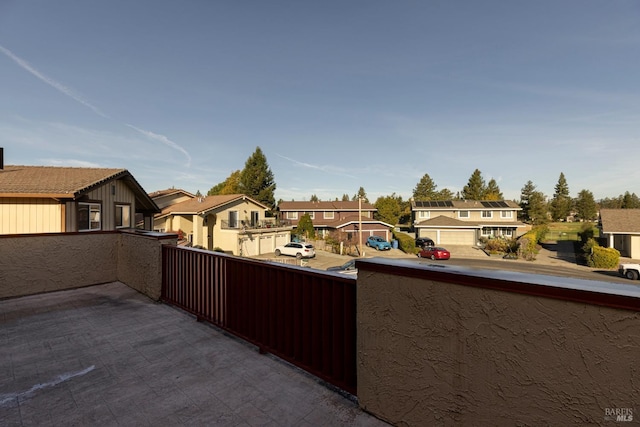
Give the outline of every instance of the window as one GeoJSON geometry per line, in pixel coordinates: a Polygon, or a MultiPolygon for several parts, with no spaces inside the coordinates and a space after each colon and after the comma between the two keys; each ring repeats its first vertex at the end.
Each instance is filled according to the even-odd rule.
{"type": "Polygon", "coordinates": [[[334,214],[336,213],[332,212],[324,212],[324,218],[327,219],[334,219],[334,214]]]}
{"type": "Polygon", "coordinates": [[[259,212],[257,211],[251,211],[251,226],[256,227],[259,225],[259,212]]]}
{"type": "Polygon", "coordinates": [[[101,205],[98,203],[78,203],[78,231],[93,231],[101,229],[101,205]]]}
{"type": "Polygon", "coordinates": [[[513,216],[513,212],[511,211],[501,211],[501,218],[512,218],[513,216]]]}
{"type": "Polygon", "coordinates": [[[467,211],[459,211],[458,213],[458,217],[461,218],[468,218],[470,217],[470,213],[467,209],[467,211]]]}
{"type": "Polygon", "coordinates": [[[418,218],[421,219],[429,219],[430,217],[430,211],[419,211],[418,214],[418,218]]]}
{"type": "Polygon", "coordinates": [[[286,215],[287,219],[298,219],[298,212],[287,212],[286,215]]]}
{"type": "Polygon", "coordinates": [[[238,211],[229,211],[228,214],[229,214],[228,218],[229,228],[237,228],[238,226],[238,211]]]}
{"type": "Polygon", "coordinates": [[[315,219],[315,212],[306,212],[306,214],[308,214],[310,218],[311,219],[313,219],[311,220],[315,219]]]}
{"type": "Polygon", "coordinates": [[[493,229],[489,227],[483,227],[482,230],[481,234],[484,236],[492,236],[493,234],[493,229]]]}
{"type": "Polygon", "coordinates": [[[131,226],[130,205],[126,205],[118,204],[115,208],[115,228],[130,228],[131,226]]]}
{"type": "Polygon", "coordinates": [[[493,213],[492,211],[488,211],[484,210],[486,211],[482,211],[482,218],[491,218],[493,217],[493,213]]]}

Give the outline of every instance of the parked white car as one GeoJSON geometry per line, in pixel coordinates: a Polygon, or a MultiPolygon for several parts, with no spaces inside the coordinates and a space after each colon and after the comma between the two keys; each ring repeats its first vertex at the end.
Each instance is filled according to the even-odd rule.
{"type": "Polygon", "coordinates": [[[631,280],[638,280],[640,277],[640,264],[631,263],[619,264],[618,270],[619,274],[631,280]]]}
{"type": "Polygon", "coordinates": [[[278,256],[282,255],[293,256],[299,259],[306,258],[311,258],[315,257],[315,250],[312,244],[305,243],[292,242],[282,246],[276,247],[275,251],[275,255],[278,256]]]}

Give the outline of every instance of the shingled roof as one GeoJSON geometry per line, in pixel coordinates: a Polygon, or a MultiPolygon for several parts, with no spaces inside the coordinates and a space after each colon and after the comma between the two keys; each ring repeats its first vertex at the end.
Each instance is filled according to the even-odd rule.
{"type": "Polygon", "coordinates": [[[50,198],[66,200],[75,200],[90,191],[113,180],[124,180],[132,189],[136,195],[136,199],[138,206],[138,212],[159,212],[159,209],[128,170],[116,168],[96,168],[33,166],[8,165],[0,170],[0,197],[29,198],[50,198]]]}
{"type": "Polygon", "coordinates": [[[600,219],[603,232],[613,234],[640,234],[640,209],[600,209],[600,219]]]}
{"type": "Polygon", "coordinates": [[[356,211],[360,210],[373,211],[377,210],[374,205],[366,202],[352,201],[318,201],[314,202],[310,201],[281,201],[278,206],[278,210],[283,211],[356,211]]]}
{"type": "Polygon", "coordinates": [[[161,216],[165,216],[171,214],[200,214],[230,203],[240,200],[249,200],[265,209],[269,209],[267,206],[243,194],[232,194],[230,195],[221,195],[197,197],[189,200],[168,206],[162,210],[161,216]]]}

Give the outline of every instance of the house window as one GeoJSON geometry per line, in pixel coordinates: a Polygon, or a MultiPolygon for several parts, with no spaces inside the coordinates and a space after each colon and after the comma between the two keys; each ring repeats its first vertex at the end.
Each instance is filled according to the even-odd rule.
{"type": "Polygon", "coordinates": [[[228,221],[229,227],[230,228],[238,228],[238,211],[229,211],[228,221]]]}
{"type": "Polygon", "coordinates": [[[511,211],[501,211],[501,218],[506,218],[508,219],[513,217],[513,212],[511,211]]]}
{"type": "Polygon", "coordinates": [[[334,219],[334,214],[336,213],[332,212],[324,212],[324,218],[327,219],[334,219]]]}
{"type": "Polygon", "coordinates": [[[418,214],[418,218],[421,219],[429,219],[430,217],[430,211],[419,211],[418,214]]]}
{"type": "Polygon", "coordinates": [[[287,212],[286,215],[287,219],[298,219],[298,212],[287,212]]]}
{"type": "Polygon", "coordinates": [[[493,228],[487,227],[483,227],[482,230],[481,234],[484,236],[493,236],[493,228]]]}
{"type": "Polygon", "coordinates": [[[315,212],[306,212],[306,214],[308,214],[310,218],[311,219],[313,219],[311,220],[315,219],[315,212]]]}
{"type": "Polygon", "coordinates": [[[78,203],[78,231],[93,231],[101,229],[101,205],[98,203],[78,203]]]}
{"type": "Polygon", "coordinates": [[[481,215],[483,219],[484,218],[491,218],[493,217],[493,213],[492,211],[488,211],[484,210],[481,215]]]}
{"type": "Polygon", "coordinates": [[[259,224],[259,212],[257,211],[251,211],[251,226],[253,227],[257,227],[259,224]]]}
{"type": "Polygon", "coordinates": [[[467,209],[466,211],[459,211],[458,213],[458,217],[461,218],[468,218],[470,217],[470,213],[467,209]]]}
{"type": "Polygon", "coordinates": [[[127,228],[131,227],[130,205],[126,205],[118,204],[115,208],[115,224],[116,228],[127,228]]]}

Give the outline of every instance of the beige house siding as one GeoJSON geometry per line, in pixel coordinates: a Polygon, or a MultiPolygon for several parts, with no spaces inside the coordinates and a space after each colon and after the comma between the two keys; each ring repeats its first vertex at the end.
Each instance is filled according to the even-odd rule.
{"type": "Polygon", "coordinates": [[[63,205],[53,199],[39,198],[4,198],[0,200],[0,234],[22,234],[39,233],[58,232],[65,231],[62,229],[63,205]]]}
{"type": "Polygon", "coordinates": [[[431,211],[419,210],[416,211],[416,221],[419,222],[425,220],[432,219],[438,216],[442,216],[455,219],[462,221],[487,222],[494,222],[517,221],[517,211],[496,211],[487,209],[487,211],[491,212],[491,217],[483,217],[483,210],[466,210],[470,214],[467,216],[460,216],[459,211],[466,211],[463,209],[457,209],[455,210],[435,210],[431,211]],[[421,216],[419,212],[427,212],[429,214],[421,216]],[[501,215],[509,215],[501,212],[509,212],[511,216],[503,216],[501,215]]]}

